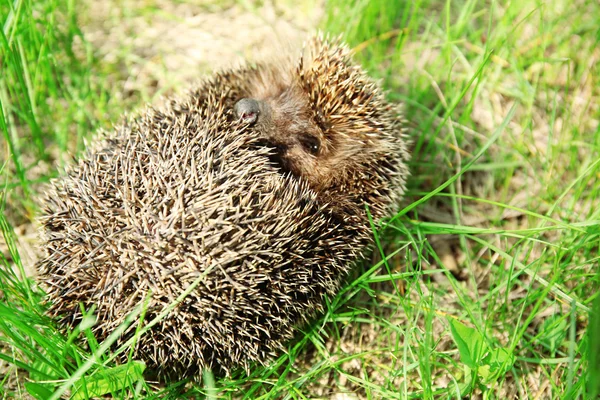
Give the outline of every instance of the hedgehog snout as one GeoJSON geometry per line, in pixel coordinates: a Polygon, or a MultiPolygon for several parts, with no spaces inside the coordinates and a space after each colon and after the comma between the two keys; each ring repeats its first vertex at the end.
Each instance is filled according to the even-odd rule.
{"type": "Polygon", "coordinates": [[[287,149],[282,145],[274,143],[265,132],[270,130],[268,129],[272,122],[270,118],[272,114],[270,107],[266,102],[249,98],[242,98],[236,102],[233,108],[233,113],[236,119],[242,123],[253,127],[258,139],[255,144],[260,147],[269,148],[271,151],[268,157],[272,166],[282,172],[287,172],[282,155],[287,149]]]}
{"type": "Polygon", "coordinates": [[[243,98],[236,103],[233,108],[236,118],[242,122],[248,124],[254,124],[258,119],[261,109],[259,101],[249,98],[243,98]]]}

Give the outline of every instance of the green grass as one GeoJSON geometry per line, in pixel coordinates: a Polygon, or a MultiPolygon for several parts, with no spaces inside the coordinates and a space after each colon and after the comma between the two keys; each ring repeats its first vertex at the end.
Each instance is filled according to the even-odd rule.
{"type": "MultiPolygon", "coordinates": [[[[598,295],[600,250],[600,86],[598,80],[600,4],[592,0],[570,0],[505,2],[468,0],[360,1],[329,0],[320,28],[343,37],[356,52],[355,57],[388,91],[389,98],[403,102],[413,144],[412,177],[399,213],[375,233],[380,245],[374,256],[356,269],[341,292],[327,302],[326,313],[302,329],[285,354],[266,367],[225,379],[206,374],[201,385],[177,383],[162,387],[138,379],[136,370],[115,370],[107,343],[96,343],[88,327],[81,327],[89,349],[81,348],[76,334],[63,338],[44,315],[41,295],[24,276],[27,266],[18,250],[36,211],[35,201],[42,186],[79,151],[96,128],[118,121],[119,116],[153,97],[145,92],[122,97],[129,49],[116,47],[114,59],[101,59],[84,32],[95,16],[75,1],[42,0],[2,1],[0,5],[0,130],[2,134],[2,189],[0,226],[5,240],[0,270],[0,389],[5,397],[23,398],[26,393],[55,398],[82,381],[118,382],[107,386],[116,398],[194,398],[329,398],[336,393],[352,393],[353,398],[461,398],[461,394],[492,398],[592,398],[600,389],[600,299],[598,295]],[[515,362],[494,362],[491,354],[509,354],[515,362]],[[472,329],[450,330],[458,323],[472,329]],[[119,392],[119,382],[128,388],[119,392]]],[[[152,1],[138,10],[125,3],[114,24],[136,15],[158,12],[152,1]]]]}

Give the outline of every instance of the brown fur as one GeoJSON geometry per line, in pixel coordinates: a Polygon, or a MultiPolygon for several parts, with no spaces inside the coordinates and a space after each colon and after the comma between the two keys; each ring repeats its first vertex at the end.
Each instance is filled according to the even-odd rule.
{"type": "MultiPolygon", "coordinates": [[[[354,195],[365,196],[365,180],[379,180],[381,176],[391,176],[384,171],[390,166],[388,160],[399,156],[404,160],[408,159],[406,147],[398,133],[402,130],[399,112],[395,107],[387,103],[379,90],[362,70],[351,63],[348,49],[343,46],[323,42],[320,38],[315,37],[297,66],[287,66],[287,71],[294,70],[294,74],[282,73],[286,68],[280,64],[273,67],[258,68],[257,73],[246,77],[241,95],[258,100],[264,104],[265,109],[255,128],[259,137],[265,139],[266,143],[275,148],[281,168],[309,182],[312,188],[326,198],[333,208],[343,210],[361,203],[354,195]],[[310,151],[308,146],[318,143],[318,151],[310,151]]],[[[367,196],[362,201],[377,205],[367,196]]],[[[405,169],[400,176],[408,174],[405,169]]],[[[378,215],[384,210],[375,210],[378,215]]]]}

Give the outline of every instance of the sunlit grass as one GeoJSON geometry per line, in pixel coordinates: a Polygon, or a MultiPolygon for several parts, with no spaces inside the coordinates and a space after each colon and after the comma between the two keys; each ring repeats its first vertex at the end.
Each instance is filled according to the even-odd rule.
{"type": "MultiPolygon", "coordinates": [[[[301,330],[286,352],[266,368],[260,368],[225,379],[207,374],[197,384],[175,383],[161,387],[145,381],[130,384],[127,391],[113,391],[116,398],[181,398],[193,396],[263,398],[329,398],[339,392],[362,398],[457,398],[468,394],[492,398],[587,398],[600,379],[600,366],[588,368],[588,358],[597,363],[599,324],[586,334],[588,319],[598,305],[600,154],[598,63],[600,5],[591,0],[542,2],[532,0],[507,4],[474,0],[420,1],[410,2],[379,0],[354,2],[329,0],[321,28],[333,35],[341,34],[355,52],[355,57],[388,91],[389,98],[403,103],[413,150],[409,190],[395,217],[375,231],[380,245],[371,258],[357,267],[340,293],[326,302],[326,312],[301,330]],[[447,320],[454,319],[477,330],[489,348],[508,348],[516,360],[507,373],[488,381],[481,378],[470,383],[447,320]]],[[[77,331],[64,338],[44,315],[42,297],[25,275],[14,227],[30,223],[36,211],[35,200],[41,186],[78,152],[97,127],[108,125],[148,96],[128,98],[114,95],[117,66],[99,62],[79,23],[90,18],[85,7],[73,1],[28,0],[0,2],[2,33],[0,40],[0,129],[4,138],[1,163],[2,187],[0,227],[6,244],[0,269],[0,361],[2,390],[6,396],[22,397],[27,393],[44,399],[71,390],[81,377],[89,379],[113,370],[108,343],[96,343],[87,325],[81,326],[86,348],[76,339],[77,331]]]]}

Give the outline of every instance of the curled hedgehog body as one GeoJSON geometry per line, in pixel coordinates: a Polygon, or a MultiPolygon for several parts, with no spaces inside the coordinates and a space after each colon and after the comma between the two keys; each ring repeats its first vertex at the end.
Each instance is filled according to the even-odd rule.
{"type": "MultiPolygon", "coordinates": [[[[159,375],[188,376],[205,367],[226,372],[266,361],[281,350],[295,329],[322,308],[323,296],[335,294],[350,268],[372,242],[366,204],[375,220],[385,216],[403,193],[408,155],[397,108],[387,102],[378,88],[351,59],[345,46],[317,38],[311,41],[297,62],[258,65],[216,73],[183,98],[174,100],[160,110],[151,108],[93,143],[86,154],[60,178],[52,183],[43,205],[42,244],[47,256],[37,265],[50,302],[50,313],[66,325],[75,326],[81,319],[80,304],[95,308],[97,322],[93,329],[99,340],[107,337],[136,305],[148,301],[144,324],[152,320],[202,276],[200,282],[181,302],[137,341],[133,358],[145,360],[159,375]]],[[[136,332],[133,326],[116,343],[123,343],[136,332]]]]}

